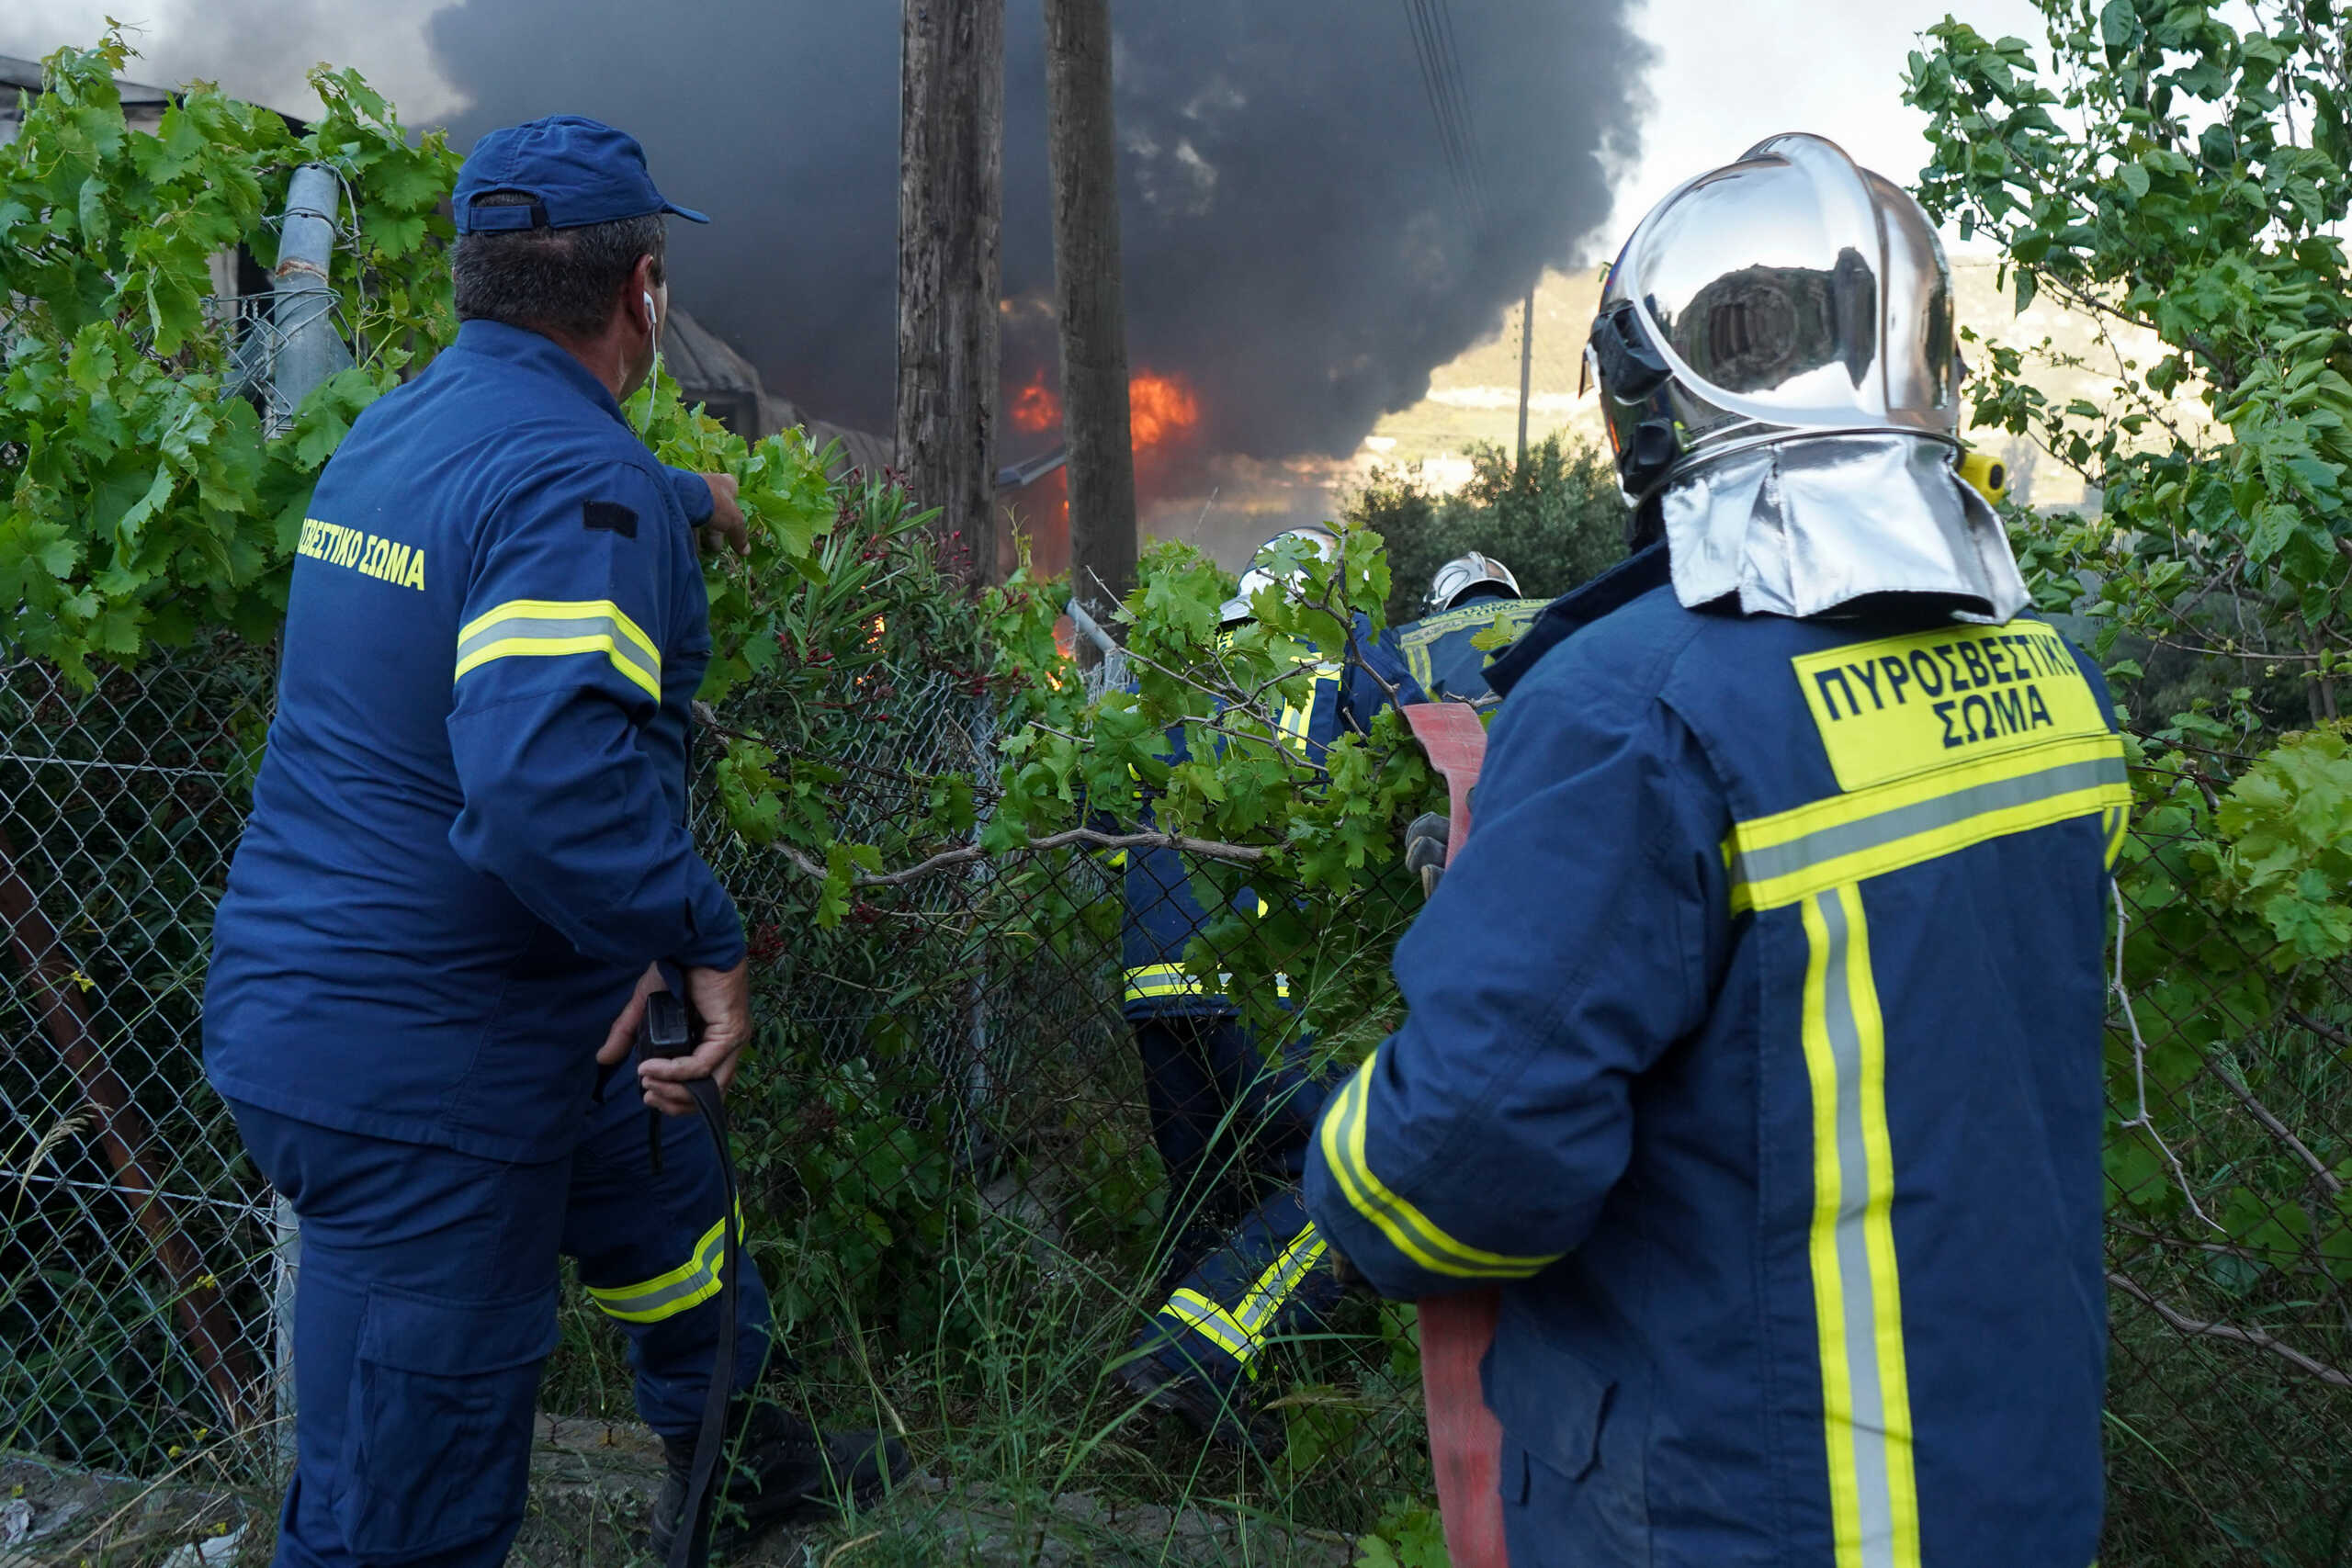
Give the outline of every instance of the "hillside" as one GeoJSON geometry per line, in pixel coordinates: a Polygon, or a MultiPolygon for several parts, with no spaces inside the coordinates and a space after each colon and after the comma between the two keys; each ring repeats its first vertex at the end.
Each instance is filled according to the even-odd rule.
{"type": "MultiPolygon", "coordinates": [[[[1467,448],[1481,440],[1510,446],[1516,440],[1521,313],[1515,306],[1503,315],[1493,336],[1433,373],[1430,393],[1420,403],[1382,418],[1356,455],[1352,467],[1367,474],[1375,464],[1418,468],[1431,483],[1449,488],[1468,477],[1467,448]]],[[[1953,263],[1957,313],[1962,327],[2001,344],[2029,349],[2047,340],[2057,357],[2079,364],[2043,366],[2033,374],[2033,382],[2052,397],[2105,402],[2116,396],[2117,347],[2102,342],[2096,320],[2042,298],[2018,316],[1989,255],[1961,255],[1953,263]]],[[[1535,299],[1530,427],[1532,438],[1557,430],[1597,442],[1603,438],[1596,400],[1577,395],[1583,343],[1597,303],[1600,282],[1595,270],[1546,274],[1535,299]]],[[[2086,490],[2080,477],[2007,434],[1975,432],[1972,443],[2002,455],[2017,476],[2012,487],[2033,504],[2047,507],[2080,506],[2086,490]]],[[[2186,399],[2169,412],[2195,426],[2207,423],[2201,406],[2186,399]]],[[[2130,334],[2120,345],[2129,355],[2148,355],[2154,342],[2143,334],[2130,334]]]]}

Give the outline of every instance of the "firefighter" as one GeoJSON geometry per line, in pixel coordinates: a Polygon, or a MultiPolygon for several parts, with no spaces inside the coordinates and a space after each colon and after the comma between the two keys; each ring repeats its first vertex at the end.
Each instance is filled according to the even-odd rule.
{"type": "Polygon", "coordinates": [[[1677,190],[1636,229],[1607,278],[1590,346],[1638,554],[1553,606],[1490,675],[1509,698],[1494,724],[1471,833],[1395,957],[1408,1017],[1328,1104],[1306,1183],[1308,1211],[1352,1269],[1392,1298],[1498,1286],[1501,1316],[1484,1366],[1484,1394],[1503,1429],[1499,1500],[1513,1568],[1739,1563],[1757,1568],[2085,1568],[2098,1548],[2103,1360],[2101,965],[2111,865],[2129,805],[2123,754],[2098,670],[2034,615],[1997,517],[1954,473],[1959,399],[1949,276],[1933,227],[1908,196],[1817,137],[1786,135],[1677,190]]]}
{"type": "Polygon", "coordinates": [[[206,1065],[260,1169],[301,1217],[302,1256],[295,1323],[296,1453],[275,1560],[286,1568],[424,1562],[452,1568],[502,1562],[524,1516],[535,1392],[557,1331],[559,1254],[573,1255],[592,1301],[629,1333],[640,1410],[663,1440],[673,1469],[652,1523],[661,1552],[682,1526],[684,1470],[718,1357],[717,1294],[737,1289],[743,1328],[727,1358],[738,1461],[727,1491],[756,1523],[878,1483],[901,1457],[866,1433],[828,1438],[751,1393],[768,1347],[766,1302],[753,1269],[725,1281],[718,1152],[695,1122],[666,1122],[660,1173],[650,1159],[645,1107],[684,1113],[692,1078],[729,1082],[749,1032],[749,980],[739,916],[685,828],[691,705],[711,648],[696,527],[743,536],[731,483],[657,466],[619,407],[652,367],[664,308],[664,215],[705,220],[658,193],[636,141],[596,121],[563,116],[488,133],[466,158],[454,196],[457,341],[420,376],[367,409],[321,476],[297,542],[277,708],[250,817],[218,915],[205,1009],[206,1065]],[[625,1065],[648,994],[682,987],[707,1027],[691,1056],[625,1065]]]}
{"type": "MultiPolygon", "coordinates": [[[[1167,1174],[1171,1245],[1154,1294],[1157,1309],[1116,1373],[1127,1388],[1225,1446],[1277,1452],[1282,1435],[1253,1396],[1271,1344],[1313,1324],[1339,1294],[1297,1193],[1309,1137],[1330,1085],[1306,1068],[1311,1041],[1295,1032],[1272,1053],[1241,1021],[1238,1004],[1186,970],[1186,949],[1211,923],[1192,888],[1192,862],[1173,849],[1128,851],[1124,879],[1124,1009],[1142,1063],[1154,1138],[1167,1174]]],[[[1314,668],[1311,694],[1274,716],[1278,741],[1314,766],[1340,734],[1362,731],[1385,694],[1353,682],[1362,666],[1300,653],[1314,668]]],[[[1295,528],[1266,541],[1220,614],[1227,635],[1250,622],[1256,594],[1295,585],[1272,558],[1277,547],[1293,540],[1328,561],[1338,555],[1338,539],[1325,528],[1295,528]]],[[[1171,762],[1187,755],[1181,729],[1168,739],[1171,762]]],[[[1370,648],[1370,627],[1359,617],[1354,627],[1357,649],[1370,648]]],[[[1243,892],[1244,908],[1257,908],[1258,894],[1243,892]]],[[[1286,1005],[1287,980],[1276,980],[1286,1005]]]]}
{"type": "Polygon", "coordinates": [[[1446,562],[1433,576],[1427,598],[1428,615],[1422,619],[1392,629],[1385,642],[1388,652],[1430,700],[1457,699],[1489,707],[1495,700],[1485,672],[1503,649],[1478,647],[1476,640],[1499,624],[1510,642],[1522,636],[1547,602],[1521,596],[1516,578],[1503,563],[1474,550],[1446,562]]]}

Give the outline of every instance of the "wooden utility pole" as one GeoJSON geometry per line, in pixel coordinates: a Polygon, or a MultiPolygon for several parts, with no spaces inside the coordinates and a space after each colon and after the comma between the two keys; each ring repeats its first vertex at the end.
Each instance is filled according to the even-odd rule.
{"type": "MultiPolygon", "coordinates": [[[[1105,628],[1114,626],[1110,609],[1135,585],[1136,527],[1112,91],[1112,38],[1108,0],[1044,0],[1055,255],[1074,595],[1105,628]]],[[[1080,658],[1090,665],[1098,655],[1081,639],[1080,658]]]]}
{"type": "Polygon", "coordinates": [[[989,581],[997,568],[994,434],[999,368],[1004,0],[902,0],[902,83],[896,456],[916,502],[941,508],[937,527],[944,561],[961,567],[974,582],[989,581]]]}

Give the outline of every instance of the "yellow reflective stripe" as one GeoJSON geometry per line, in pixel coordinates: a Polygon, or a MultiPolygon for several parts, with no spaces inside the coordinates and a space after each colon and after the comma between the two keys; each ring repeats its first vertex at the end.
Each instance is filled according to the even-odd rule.
{"type": "MultiPolygon", "coordinates": [[[[1182,964],[1163,964],[1136,967],[1125,972],[1125,1000],[1132,1001],[1168,996],[1212,994],[1182,964]]],[[[1276,997],[1286,999],[1291,992],[1287,975],[1278,973],[1275,976],[1276,997]]],[[[1228,971],[1219,976],[1220,986],[1230,985],[1232,976],[1228,971]]]]}
{"type": "Polygon", "coordinates": [[[2117,807],[2108,813],[2109,829],[2105,863],[2108,870],[2112,871],[2119,858],[2129,820],[2129,811],[2117,807]]]}
{"type": "MultiPolygon", "coordinates": [[[[1300,704],[1286,701],[1278,716],[1279,738],[1282,743],[1295,753],[1305,756],[1311,742],[1312,716],[1326,687],[1336,689],[1340,679],[1339,665],[1318,661],[1314,680],[1306,703],[1300,704]]],[[[1314,656],[1308,655],[1298,660],[1302,663],[1308,662],[1314,656]]]]}
{"type": "Polygon", "coordinates": [[[1204,987],[1180,964],[1163,964],[1131,968],[1125,972],[1125,998],[1130,1001],[1169,996],[1203,994],[1204,987]]]}
{"type": "Polygon", "coordinates": [[[1265,1329],[1328,1248],[1328,1244],[1311,1224],[1300,1232],[1258,1278],[1231,1313],[1203,1292],[1188,1287],[1176,1291],[1159,1313],[1206,1336],[1230,1355],[1248,1377],[1258,1377],[1257,1357],[1266,1345],[1265,1329]]]}
{"type": "Polygon", "coordinates": [[[655,643],[612,601],[559,602],[516,599],[499,605],[463,626],[458,633],[454,680],[486,663],[509,657],[544,657],[602,652],[623,676],[658,700],[661,695],[661,657],[655,643]]]}
{"type": "Polygon", "coordinates": [[[1919,1568],[1919,1531],[1898,1273],[1891,1221],[1894,1184],[1886,1118],[1884,1031],[1871,969],[1860,888],[1852,883],[1815,894],[1799,907],[1808,946],[1801,1034],[1812,1102],[1815,1194],[1809,1237],[1824,1400],[1824,1431],[1838,1568],[1919,1568]]]}
{"type": "Polygon", "coordinates": [[[1782,908],[1844,883],[1857,882],[1957,852],[1975,843],[2131,804],[2120,739],[2104,734],[2001,754],[1834,796],[1783,812],[1735,823],[1727,847],[1733,911],[1782,908]]]}
{"type": "MultiPolygon", "coordinates": [[[[649,1323],[662,1321],[717,1295],[724,1280],[724,1219],[699,1237],[687,1262],[650,1280],[618,1287],[589,1288],[588,1293],[605,1314],[624,1321],[649,1323]]],[[[740,1201],[734,1213],[739,1245],[746,1234],[740,1201]]]]}
{"type": "Polygon", "coordinates": [[[1416,1207],[1388,1189],[1370,1168],[1365,1155],[1369,1077],[1377,1057],[1375,1053],[1349,1081],[1323,1116],[1319,1134],[1326,1161],[1349,1204],[1379,1229],[1404,1256],[1425,1270],[1451,1277],[1478,1279],[1520,1279],[1531,1277],[1565,1255],[1506,1256],[1466,1246],[1444,1231],[1416,1207]]]}
{"type": "Polygon", "coordinates": [[[1193,1289],[1178,1289],[1159,1310],[1159,1315],[1167,1316],[1206,1336],[1246,1368],[1255,1348],[1250,1337],[1231,1315],[1211,1299],[1193,1289]]]}

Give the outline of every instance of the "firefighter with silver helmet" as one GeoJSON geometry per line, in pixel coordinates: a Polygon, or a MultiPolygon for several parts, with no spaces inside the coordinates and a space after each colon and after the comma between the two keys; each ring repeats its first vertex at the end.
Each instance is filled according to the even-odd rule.
{"type": "Polygon", "coordinates": [[[2103,1359],[2101,969],[2111,865],[2132,796],[2098,670],[2035,615],[1996,515],[1954,471],[1960,391],[1949,276],[1934,230],[1911,197],[1818,137],[1786,135],[1679,187],[1637,227],[1606,281],[1591,347],[1637,554],[1550,608],[1489,675],[1509,698],[1493,727],[1471,831],[1395,960],[1408,1015],[1326,1108],[1306,1177],[1308,1213],[1354,1269],[1392,1297],[1498,1286],[1500,1309],[1483,1387],[1503,1433],[1498,1505],[1511,1564],[2082,1568],[2098,1550],[2103,1359]]]}
{"type": "Polygon", "coordinates": [[[1382,649],[1392,671],[1398,665],[1430,700],[1457,699],[1487,706],[1494,701],[1484,672],[1502,649],[1480,646],[1499,625],[1508,647],[1523,634],[1548,602],[1522,596],[1516,578],[1502,562],[1475,550],[1445,562],[1434,574],[1427,597],[1428,615],[1419,620],[1389,630],[1382,649]]]}
{"type": "MultiPolygon", "coordinates": [[[[1218,1444],[1273,1452],[1282,1442],[1280,1425],[1261,1416],[1257,1397],[1273,1343],[1312,1326],[1339,1293],[1297,1192],[1308,1140],[1330,1085],[1304,1069],[1309,1039],[1295,1033],[1272,1054],[1243,1022],[1236,1001],[1187,969],[1186,949],[1213,921],[1193,891],[1193,859],[1170,848],[1126,851],[1124,877],[1124,1007],[1144,1068],[1150,1121],[1168,1179],[1170,1241],[1151,1317],[1116,1371],[1122,1382],[1153,1406],[1180,1416],[1218,1444]]],[[[1363,729],[1385,694],[1349,665],[1300,649],[1314,676],[1306,702],[1283,705],[1274,739],[1314,766],[1340,735],[1363,729]]],[[[1260,547],[1219,615],[1228,636],[1255,618],[1254,603],[1269,590],[1295,594],[1305,575],[1284,558],[1305,553],[1333,561],[1340,543],[1327,528],[1287,529],[1260,547]]],[[[1169,736],[1169,761],[1185,759],[1182,729],[1169,736]]],[[[1357,643],[1370,647],[1370,628],[1358,618],[1357,643]]],[[[1254,909],[1259,896],[1245,890],[1239,901],[1254,909]]]]}

